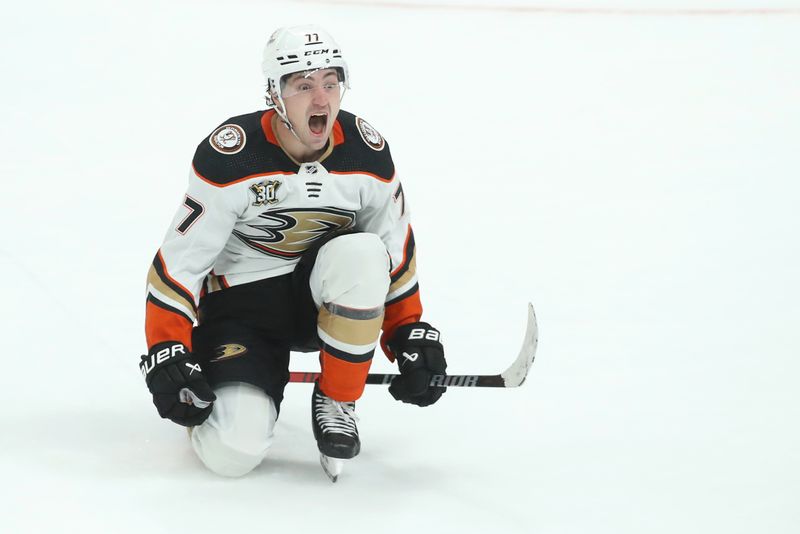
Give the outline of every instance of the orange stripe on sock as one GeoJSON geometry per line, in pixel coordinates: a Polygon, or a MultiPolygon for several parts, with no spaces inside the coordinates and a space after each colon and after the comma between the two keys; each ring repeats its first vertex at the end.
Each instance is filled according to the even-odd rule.
{"type": "Polygon", "coordinates": [[[320,388],[328,397],[341,402],[351,402],[360,398],[363,392],[372,360],[361,363],[352,363],[339,359],[323,350],[320,354],[321,371],[320,388]]]}

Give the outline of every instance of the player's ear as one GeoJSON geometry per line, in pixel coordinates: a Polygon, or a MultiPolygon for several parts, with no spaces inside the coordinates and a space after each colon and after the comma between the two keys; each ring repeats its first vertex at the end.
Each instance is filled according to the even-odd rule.
{"type": "Polygon", "coordinates": [[[279,105],[279,101],[277,97],[277,94],[270,82],[268,82],[265,88],[265,100],[268,107],[274,107],[278,109],[282,112],[284,112],[283,107],[279,105]]]}

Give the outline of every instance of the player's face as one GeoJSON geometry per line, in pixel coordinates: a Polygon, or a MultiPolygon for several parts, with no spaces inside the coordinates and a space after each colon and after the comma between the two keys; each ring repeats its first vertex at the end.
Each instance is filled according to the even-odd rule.
{"type": "Polygon", "coordinates": [[[299,73],[290,76],[282,90],[282,96],[285,104],[287,117],[293,126],[299,140],[311,150],[321,150],[325,145],[332,131],[335,119],[338,114],[341,97],[341,88],[336,69],[322,69],[307,75],[299,73]]]}

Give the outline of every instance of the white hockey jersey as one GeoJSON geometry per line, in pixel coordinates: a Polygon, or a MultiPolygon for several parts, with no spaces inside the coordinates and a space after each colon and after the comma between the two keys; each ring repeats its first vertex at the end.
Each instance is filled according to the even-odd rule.
{"type": "Polygon", "coordinates": [[[420,320],[422,312],[416,275],[414,240],[402,186],[396,176],[388,144],[371,125],[344,110],[339,113],[326,151],[316,162],[300,164],[288,156],[280,146],[272,127],[275,111],[267,110],[231,118],[200,143],[194,156],[188,190],[148,274],[145,328],[148,348],[165,341],[179,341],[191,349],[191,334],[200,297],[210,292],[292,272],[304,251],[317,239],[336,229],[350,228],[379,235],[392,259],[391,286],[387,294],[382,346],[397,326],[420,320]]]}

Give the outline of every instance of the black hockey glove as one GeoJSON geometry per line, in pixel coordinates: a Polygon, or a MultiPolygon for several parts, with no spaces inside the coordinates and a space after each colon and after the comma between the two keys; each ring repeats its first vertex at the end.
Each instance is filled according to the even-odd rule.
{"type": "Polygon", "coordinates": [[[446,387],[430,385],[432,375],[444,375],[447,367],[439,331],[427,323],[419,322],[398,327],[388,345],[397,360],[401,375],[393,380],[388,390],[396,400],[424,407],[435,403],[446,390],[446,387]]]}
{"type": "Polygon", "coordinates": [[[176,342],[165,342],[154,346],[147,355],[141,356],[140,369],[153,396],[153,402],[160,416],[183,426],[195,426],[201,424],[209,415],[216,397],[203,375],[200,366],[192,360],[191,355],[183,344],[176,342]]]}

